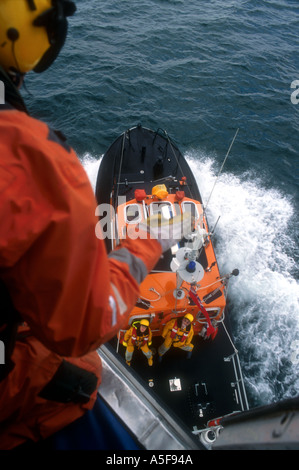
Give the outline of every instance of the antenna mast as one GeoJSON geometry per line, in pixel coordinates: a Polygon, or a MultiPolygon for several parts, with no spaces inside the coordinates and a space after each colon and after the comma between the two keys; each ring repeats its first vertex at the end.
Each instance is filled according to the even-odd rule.
{"type": "Polygon", "coordinates": [[[235,140],[239,131],[239,128],[238,128],[233,138],[229,148],[226,155],[219,172],[215,181],[209,197],[205,207],[205,211],[207,208],[208,204],[210,200],[216,184],[222,171],[226,161],[228,157],[235,140]]]}

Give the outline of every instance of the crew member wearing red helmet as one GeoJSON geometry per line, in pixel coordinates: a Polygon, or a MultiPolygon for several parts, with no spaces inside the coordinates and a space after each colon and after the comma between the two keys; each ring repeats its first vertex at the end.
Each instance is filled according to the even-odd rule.
{"type": "MultiPolygon", "coordinates": [[[[128,316],[138,297],[139,285],[161,256],[161,241],[153,238],[133,240],[126,239],[107,257],[104,242],[95,237],[95,197],[85,172],[76,155],[59,133],[29,115],[18,89],[26,72],[43,72],[52,64],[63,46],[67,32],[67,17],[76,12],[74,3],[67,0],[0,0],[0,79],[5,85],[5,103],[0,105],[0,184],[1,190],[0,261],[1,301],[0,332],[1,344],[5,344],[5,364],[0,364],[0,449],[11,449],[23,443],[43,440],[76,420],[93,407],[101,379],[101,363],[96,349],[127,325],[128,316]]],[[[106,448],[104,441],[97,444],[98,448],[106,448]]],[[[167,241],[163,239],[163,245],[166,250],[167,241]]]]}

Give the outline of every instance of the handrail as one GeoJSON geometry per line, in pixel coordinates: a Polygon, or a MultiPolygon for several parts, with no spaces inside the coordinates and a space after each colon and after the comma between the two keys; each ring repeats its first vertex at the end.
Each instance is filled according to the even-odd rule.
{"type": "Polygon", "coordinates": [[[165,405],[160,403],[158,398],[153,396],[138,379],[133,370],[129,370],[119,359],[107,345],[103,345],[98,350],[103,365],[102,382],[98,392],[114,412],[117,418],[128,426],[138,442],[147,450],[172,450],[176,451],[185,450],[206,450],[206,447],[201,443],[189,432],[185,426],[178,418],[173,416],[172,412],[165,405]]]}
{"type": "Polygon", "coordinates": [[[233,384],[237,386],[238,391],[238,395],[240,400],[242,411],[246,411],[249,410],[249,406],[246,393],[245,386],[241,369],[240,362],[238,354],[238,351],[235,349],[234,353],[228,357],[224,358],[224,361],[228,361],[227,362],[232,360],[236,380],[233,384]],[[242,392],[241,390],[240,385],[241,383],[242,388],[242,392]],[[237,360],[237,365],[235,359],[235,357],[237,360]],[[243,402],[243,397],[244,399],[245,405],[243,402]]]}

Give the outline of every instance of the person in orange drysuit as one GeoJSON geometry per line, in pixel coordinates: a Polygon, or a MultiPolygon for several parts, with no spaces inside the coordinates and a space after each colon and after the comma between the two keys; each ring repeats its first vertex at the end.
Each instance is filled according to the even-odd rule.
{"type": "Polygon", "coordinates": [[[96,349],[115,335],[119,329],[126,326],[129,314],[138,297],[139,285],[171,241],[150,237],[146,239],[126,240],[107,256],[104,242],[95,236],[95,197],[86,174],[77,157],[60,133],[30,116],[18,90],[25,73],[33,70],[39,73],[47,69],[57,57],[66,37],[67,18],[75,12],[75,4],[67,0],[0,0],[0,80],[5,84],[5,104],[0,104],[0,185],[1,189],[0,262],[1,304],[7,306],[1,311],[0,334],[8,330],[10,355],[9,368],[0,364],[0,449],[11,449],[25,442],[36,442],[47,438],[84,415],[86,411],[92,409],[97,399],[97,389],[101,380],[101,363],[96,349]]]}

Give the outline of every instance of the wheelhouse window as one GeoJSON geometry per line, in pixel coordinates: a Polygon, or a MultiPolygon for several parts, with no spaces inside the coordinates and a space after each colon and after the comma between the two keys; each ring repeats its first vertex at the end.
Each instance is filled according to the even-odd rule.
{"type": "Polygon", "coordinates": [[[182,202],[182,208],[183,212],[189,212],[191,216],[195,218],[197,220],[199,217],[198,211],[195,203],[191,201],[186,201],[182,202]]]}
{"type": "Polygon", "coordinates": [[[142,214],[140,206],[137,204],[132,204],[125,206],[125,222],[129,224],[134,224],[139,223],[142,219],[142,214]]]}
{"type": "Polygon", "coordinates": [[[150,204],[150,215],[159,214],[159,213],[166,219],[170,219],[174,217],[175,215],[175,211],[173,206],[170,202],[164,201],[160,201],[162,202],[154,202],[150,204]]]}
{"type": "MultiPolygon", "coordinates": [[[[220,308],[216,308],[212,309],[210,308],[208,308],[206,309],[211,320],[212,319],[217,318],[219,315],[221,310],[220,308]]],[[[200,323],[206,323],[206,320],[204,315],[199,311],[196,316],[196,320],[200,323]]]]}

